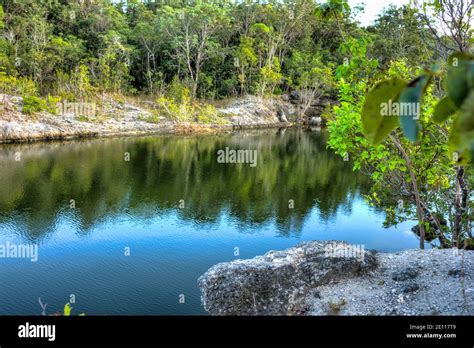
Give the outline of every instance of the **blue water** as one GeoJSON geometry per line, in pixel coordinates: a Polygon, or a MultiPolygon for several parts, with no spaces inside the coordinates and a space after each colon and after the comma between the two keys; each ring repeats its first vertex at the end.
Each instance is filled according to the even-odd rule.
{"type": "Polygon", "coordinates": [[[367,181],[352,172],[350,163],[345,163],[325,148],[326,134],[291,130],[282,135],[274,131],[265,131],[201,137],[149,137],[0,147],[0,245],[6,243],[39,245],[38,260],[0,258],[0,315],[40,315],[39,297],[48,304],[47,313],[61,311],[65,303],[74,295],[73,314],[100,315],[163,315],[204,314],[196,279],[215,263],[256,256],[272,250],[283,249],[309,240],[342,240],[380,251],[394,251],[418,247],[418,239],[410,230],[411,224],[405,223],[386,229],[382,228],[384,214],[369,206],[362,197],[367,188],[367,181]],[[256,168],[237,164],[215,165],[214,153],[225,145],[258,148],[260,161],[256,168]],[[123,170],[122,149],[126,149],[140,161],[123,170]],[[12,154],[19,151],[24,155],[20,163],[14,161],[12,154]],[[70,197],[77,197],[76,209],[68,209],[70,197]],[[177,153],[160,153],[162,148],[174,149],[177,153]],[[294,199],[295,209],[288,209],[288,199],[294,199]],[[177,207],[181,198],[187,203],[184,209],[177,207]],[[142,153],[136,149],[148,149],[142,153]]]}

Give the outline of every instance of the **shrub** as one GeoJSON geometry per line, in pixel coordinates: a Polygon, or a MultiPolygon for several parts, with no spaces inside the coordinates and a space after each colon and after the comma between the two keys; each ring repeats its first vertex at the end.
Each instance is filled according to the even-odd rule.
{"type": "Polygon", "coordinates": [[[161,119],[160,115],[156,112],[152,112],[151,114],[141,114],[138,116],[138,120],[150,123],[159,123],[161,119]]]}
{"type": "Polygon", "coordinates": [[[52,114],[57,114],[56,104],[60,102],[61,98],[58,97],[48,96],[46,100],[40,98],[35,96],[24,96],[23,99],[23,107],[22,112],[26,114],[31,114],[44,111],[48,112],[52,114]]]}
{"type": "Polygon", "coordinates": [[[184,102],[189,101],[190,97],[190,92],[188,87],[176,76],[175,76],[172,81],[167,90],[166,95],[169,99],[173,99],[178,102],[184,102]]]}
{"type": "Polygon", "coordinates": [[[189,121],[187,122],[196,121],[202,123],[226,124],[226,120],[219,115],[216,108],[212,105],[208,104],[203,104],[191,100],[188,96],[184,96],[181,103],[174,99],[163,97],[158,98],[156,102],[158,105],[158,113],[176,121],[189,121]]]}
{"type": "Polygon", "coordinates": [[[73,71],[69,74],[62,71],[56,71],[55,84],[53,90],[54,94],[59,95],[64,99],[67,100],[90,98],[97,93],[97,89],[92,86],[90,81],[88,69],[86,65],[80,65],[73,71]]]}
{"type": "Polygon", "coordinates": [[[4,72],[0,70],[0,92],[4,94],[19,95],[37,95],[38,91],[36,84],[32,80],[27,77],[18,77],[8,75],[4,72]]]}
{"type": "Polygon", "coordinates": [[[56,106],[56,105],[62,101],[61,97],[57,97],[49,95],[48,96],[46,102],[47,102],[47,106],[46,111],[47,111],[55,115],[59,114],[58,113],[58,110],[56,106]]]}
{"type": "Polygon", "coordinates": [[[32,114],[38,112],[40,112],[46,110],[47,106],[47,105],[46,101],[42,99],[35,96],[25,96],[27,97],[23,97],[23,110],[22,108],[23,113],[28,114],[32,114]]]}
{"type": "Polygon", "coordinates": [[[199,105],[197,109],[197,115],[196,117],[198,122],[205,123],[224,124],[227,122],[226,121],[223,117],[219,115],[216,108],[212,105],[207,104],[205,105],[199,105]]]}
{"type": "Polygon", "coordinates": [[[190,97],[183,97],[183,100],[180,102],[172,98],[163,97],[159,97],[156,101],[158,108],[159,113],[164,115],[169,118],[178,121],[193,121],[193,107],[190,101],[190,97]]]}

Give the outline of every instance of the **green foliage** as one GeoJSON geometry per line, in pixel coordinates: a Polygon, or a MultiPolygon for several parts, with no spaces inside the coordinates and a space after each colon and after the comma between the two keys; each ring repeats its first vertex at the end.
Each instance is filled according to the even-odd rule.
{"type": "Polygon", "coordinates": [[[343,307],[347,304],[347,300],[343,298],[337,302],[329,302],[328,307],[328,311],[330,315],[339,315],[343,307]]]}
{"type": "MultiPolygon", "coordinates": [[[[447,96],[440,101],[433,111],[433,121],[439,123],[445,122],[452,114],[455,118],[450,136],[451,149],[460,153],[457,160],[461,163],[466,163],[474,157],[474,68],[474,58],[466,54],[456,53],[449,57],[445,81],[447,96]]],[[[389,99],[396,100],[400,106],[399,119],[406,137],[412,141],[417,141],[420,130],[420,126],[417,120],[418,116],[412,111],[402,108],[402,104],[421,105],[423,95],[426,91],[429,83],[435,73],[430,70],[423,74],[401,88],[400,84],[390,89],[389,84],[393,84],[393,80],[385,80],[375,87],[386,86],[387,90],[379,95],[390,95],[389,99]],[[398,98],[392,98],[399,94],[398,98]]],[[[385,138],[396,125],[395,121],[390,119],[386,116],[375,117],[381,101],[373,95],[378,91],[371,90],[364,105],[364,110],[370,110],[362,114],[366,125],[364,129],[366,137],[375,145],[385,138]],[[387,128],[382,131],[379,137],[375,137],[373,129],[378,124],[387,124],[387,128]],[[374,122],[377,118],[379,123],[374,122]]]]}
{"type": "Polygon", "coordinates": [[[66,303],[64,307],[63,314],[65,316],[70,316],[71,314],[71,308],[72,310],[70,303],[66,303]]]}
{"type": "Polygon", "coordinates": [[[204,64],[208,60],[219,53],[219,43],[216,36],[221,30],[225,30],[229,22],[226,6],[218,6],[210,3],[198,1],[193,5],[178,7],[165,6],[157,11],[162,20],[161,23],[163,34],[170,43],[170,49],[174,54],[174,58],[180,67],[180,71],[185,72],[185,76],[191,83],[191,94],[194,98],[198,91],[199,83],[204,64]]]}
{"type": "Polygon", "coordinates": [[[3,6],[0,5],[0,29],[3,29],[4,25],[3,21],[4,19],[4,13],[3,6]]]}
{"type": "Polygon", "coordinates": [[[52,114],[56,115],[58,112],[57,107],[56,107],[58,103],[60,103],[62,99],[59,97],[48,95],[46,100],[46,104],[47,106],[46,111],[52,114]]]}
{"type": "Polygon", "coordinates": [[[192,105],[189,97],[185,97],[179,102],[174,99],[163,97],[159,97],[156,101],[159,113],[173,120],[180,121],[192,121],[192,105]]]}
{"type": "Polygon", "coordinates": [[[433,119],[436,123],[442,123],[446,121],[456,110],[456,109],[453,103],[449,97],[443,97],[445,98],[441,99],[434,110],[433,119]]]}
{"type": "Polygon", "coordinates": [[[378,61],[374,58],[370,58],[367,54],[368,47],[371,43],[370,37],[363,37],[356,38],[349,38],[346,42],[342,43],[339,49],[343,56],[343,64],[339,65],[336,70],[336,78],[345,78],[351,81],[356,82],[360,80],[360,79],[372,77],[376,71],[375,69],[378,67],[378,61]]]}
{"type": "Polygon", "coordinates": [[[251,89],[251,79],[257,64],[258,58],[254,49],[254,39],[245,35],[240,38],[240,43],[236,50],[234,61],[234,65],[238,71],[238,80],[240,84],[241,93],[245,93],[247,91],[251,89]]]}
{"type": "Polygon", "coordinates": [[[469,91],[474,89],[474,58],[466,54],[455,53],[448,60],[449,67],[446,74],[445,84],[447,93],[449,98],[457,108],[460,108],[469,93],[469,91]]]}
{"type": "Polygon", "coordinates": [[[82,122],[90,122],[90,120],[87,116],[83,115],[78,115],[76,118],[77,121],[82,122]]]}
{"type": "MultiPolygon", "coordinates": [[[[162,115],[170,119],[177,121],[185,121],[189,122],[194,121],[202,123],[224,124],[228,123],[222,116],[218,115],[217,109],[213,106],[209,104],[203,104],[191,99],[188,92],[181,95],[179,99],[164,96],[157,98],[156,103],[158,107],[158,115],[162,115]]],[[[155,121],[159,118],[156,115],[155,121]]]]}
{"type": "MultiPolygon", "coordinates": [[[[408,69],[403,61],[393,62],[380,82],[371,81],[370,74],[355,74],[350,70],[344,70],[348,80],[341,79],[339,83],[339,97],[342,104],[333,108],[334,115],[328,124],[330,137],[327,145],[342,156],[352,160],[354,170],[361,170],[370,175],[372,182],[372,192],[366,198],[372,205],[386,209],[385,227],[409,219],[418,219],[413,192],[412,173],[420,189],[419,193],[426,210],[447,216],[451,208],[447,201],[452,198],[453,190],[452,183],[455,179],[454,163],[446,140],[449,130],[449,124],[438,125],[433,121],[432,116],[438,101],[434,95],[430,86],[426,86],[423,95],[423,103],[420,109],[419,122],[421,129],[416,144],[401,137],[397,115],[393,116],[383,116],[381,107],[390,100],[396,102],[407,85],[404,79],[409,79],[412,72],[408,69]],[[410,160],[411,167],[408,171],[408,164],[393,141],[397,141],[410,160]],[[365,86],[372,83],[376,86],[365,96],[365,86]],[[400,200],[404,203],[402,208],[395,208],[400,200]],[[389,133],[391,138],[387,139],[389,133]]],[[[355,65],[352,69],[358,69],[355,65]]]]}
{"type": "Polygon", "coordinates": [[[5,74],[5,72],[0,71],[0,92],[4,94],[17,95],[37,95],[37,88],[34,82],[30,78],[26,77],[21,77],[9,76],[5,74]]]}
{"type": "Polygon", "coordinates": [[[183,102],[184,103],[189,102],[190,96],[190,91],[188,87],[181,81],[180,81],[178,76],[175,76],[172,81],[167,90],[166,95],[167,97],[172,99],[179,103],[179,102],[183,102]]]}
{"type": "Polygon", "coordinates": [[[341,22],[345,17],[349,17],[350,13],[350,7],[347,0],[326,0],[328,1],[317,7],[316,12],[317,16],[322,19],[331,19],[335,20],[339,29],[339,32],[343,40],[345,41],[345,36],[342,29],[341,22]]]}
{"type": "Polygon", "coordinates": [[[471,165],[474,160],[474,89],[472,89],[464,100],[455,117],[450,136],[450,143],[451,149],[457,151],[460,155],[458,159],[460,163],[464,163],[470,160],[471,165]]]}
{"type": "Polygon", "coordinates": [[[369,27],[368,31],[373,34],[374,43],[372,49],[373,55],[379,58],[380,67],[387,68],[390,66],[392,61],[398,61],[405,60],[409,62],[411,66],[423,66],[428,64],[433,56],[433,52],[428,46],[426,41],[430,36],[429,30],[422,22],[416,9],[410,6],[405,5],[400,7],[390,4],[385,10],[375,21],[375,26],[369,27]]]}
{"type": "Polygon", "coordinates": [[[399,120],[405,135],[412,141],[416,141],[420,130],[420,128],[416,120],[419,118],[419,112],[415,106],[421,105],[422,94],[430,80],[429,76],[422,75],[406,86],[400,94],[398,101],[399,105],[406,105],[409,107],[404,107],[400,106],[399,120]]]}
{"type": "Polygon", "coordinates": [[[23,99],[23,105],[22,112],[26,114],[33,114],[39,112],[45,111],[52,114],[57,114],[56,104],[62,100],[58,97],[48,96],[46,100],[35,96],[24,96],[23,99]]]}
{"type": "Polygon", "coordinates": [[[347,0],[328,0],[328,1],[322,4],[320,8],[320,10],[324,13],[330,13],[335,16],[340,17],[344,15],[349,15],[350,13],[350,8],[348,3],[347,0]]]}
{"type": "Polygon", "coordinates": [[[98,60],[98,69],[99,73],[98,84],[102,90],[116,93],[123,91],[123,86],[127,86],[130,78],[128,68],[129,65],[128,60],[129,50],[122,42],[122,37],[117,33],[112,31],[106,34],[103,39],[105,46],[98,60]]]}
{"type": "Polygon", "coordinates": [[[362,112],[362,122],[365,135],[372,144],[378,144],[395,128],[399,125],[398,117],[387,115],[383,115],[383,111],[392,101],[396,101],[400,93],[405,86],[406,83],[402,80],[393,77],[392,79],[383,81],[379,83],[367,94],[362,112]]]}
{"type": "Polygon", "coordinates": [[[321,56],[313,54],[309,52],[294,50],[290,58],[286,61],[287,77],[287,83],[292,87],[298,90],[304,90],[314,88],[322,89],[324,92],[328,92],[332,89],[334,85],[332,77],[333,73],[332,69],[332,64],[328,65],[323,63],[321,56]]]}
{"type": "Polygon", "coordinates": [[[274,57],[271,63],[268,64],[261,68],[259,72],[259,78],[257,86],[258,93],[263,96],[268,94],[272,95],[277,85],[282,81],[283,75],[281,74],[281,70],[280,63],[277,57],[274,57]]]}
{"type": "Polygon", "coordinates": [[[207,104],[208,105],[203,105],[199,106],[196,114],[196,118],[198,122],[206,124],[219,124],[223,125],[228,123],[229,122],[225,119],[223,115],[219,115],[217,110],[214,106],[207,104]]]}
{"type": "Polygon", "coordinates": [[[38,97],[32,96],[27,96],[23,98],[23,110],[22,108],[23,113],[28,114],[32,114],[38,112],[44,111],[47,109],[47,105],[46,101],[38,97]]]}
{"type": "MultiPolygon", "coordinates": [[[[331,0],[321,5],[309,0],[271,0],[263,2],[246,1],[242,2],[214,1],[176,2],[168,1],[152,2],[130,1],[126,3],[107,0],[87,2],[9,0],[2,2],[3,8],[0,13],[0,66],[7,76],[32,81],[36,94],[30,90],[11,94],[30,95],[57,95],[69,100],[89,98],[100,93],[162,95],[176,78],[189,88],[191,98],[222,98],[250,93],[265,95],[290,92],[292,88],[312,88],[318,84],[325,92],[332,90],[332,80],[326,71],[346,57],[354,74],[376,73],[379,59],[387,67],[391,59],[405,55],[411,60],[421,55],[427,47],[414,29],[419,27],[414,10],[407,7],[400,9],[390,8],[372,29],[362,29],[349,18],[350,8],[346,0],[331,0]],[[372,40],[376,45],[369,50],[366,61],[358,61],[361,50],[365,51],[372,40]],[[298,55],[304,55],[299,73],[295,71],[298,55]],[[391,18],[401,12],[404,17],[391,18]],[[339,51],[341,40],[344,44],[339,51]],[[358,66],[359,72],[352,68],[358,66]]],[[[348,67],[340,65],[337,77],[345,77],[348,67]]]]}

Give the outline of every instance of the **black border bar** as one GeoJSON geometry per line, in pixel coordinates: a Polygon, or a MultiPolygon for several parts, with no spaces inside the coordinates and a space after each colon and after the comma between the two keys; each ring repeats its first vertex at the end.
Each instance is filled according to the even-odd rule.
{"type": "Polygon", "coordinates": [[[426,346],[445,345],[474,347],[474,317],[437,316],[419,317],[372,316],[356,317],[327,316],[323,317],[229,317],[193,316],[100,316],[66,317],[13,316],[0,318],[0,348],[20,345],[46,346],[80,344],[117,345],[124,344],[133,346],[151,344],[220,345],[238,344],[242,345],[255,344],[259,345],[276,344],[290,346],[310,344],[327,345],[376,345],[385,344],[426,346]],[[18,338],[19,326],[28,322],[31,325],[55,325],[55,342],[50,342],[45,338],[18,338]],[[455,334],[456,338],[434,338],[432,334],[455,334]],[[428,335],[422,338],[408,338],[406,334],[417,334],[428,335]]]}

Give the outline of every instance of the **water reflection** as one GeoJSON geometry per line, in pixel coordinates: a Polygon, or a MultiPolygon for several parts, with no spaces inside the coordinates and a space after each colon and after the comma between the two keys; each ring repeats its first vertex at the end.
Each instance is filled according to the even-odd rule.
{"type": "Polygon", "coordinates": [[[279,235],[286,236],[292,233],[298,234],[313,208],[317,207],[321,221],[329,221],[340,208],[350,211],[353,197],[368,187],[362,177],[352,172],[350,163],[343,161],[326,150],[326,133],[289,129],[248,132],[209,136],[155,136],[136,138],[123,138],[43,144],[32,144],[1,146],[0,155],[0,233],[7,231],[31,242],[40,243],[56,231],[59,221],[67,221],[68,227],[80,235],[88,235],[98,224],[123,218],[143,224],[157,216],[176,213],[180,220],[209,225],[217,224],[223,214],[230,216],[236,225],[257,227],[270,221],[275,221],[279,235]],[[233,149],[254,149],[258,151],[257,167],[242,164],[223,164],[217,162],[217,151],[226,147],[233,149]],[[290,200],[294,201],[294,209],[289,208],[290,200]],[[21,154],[20,161],[15,161],[15,156],[21,154]]]}

